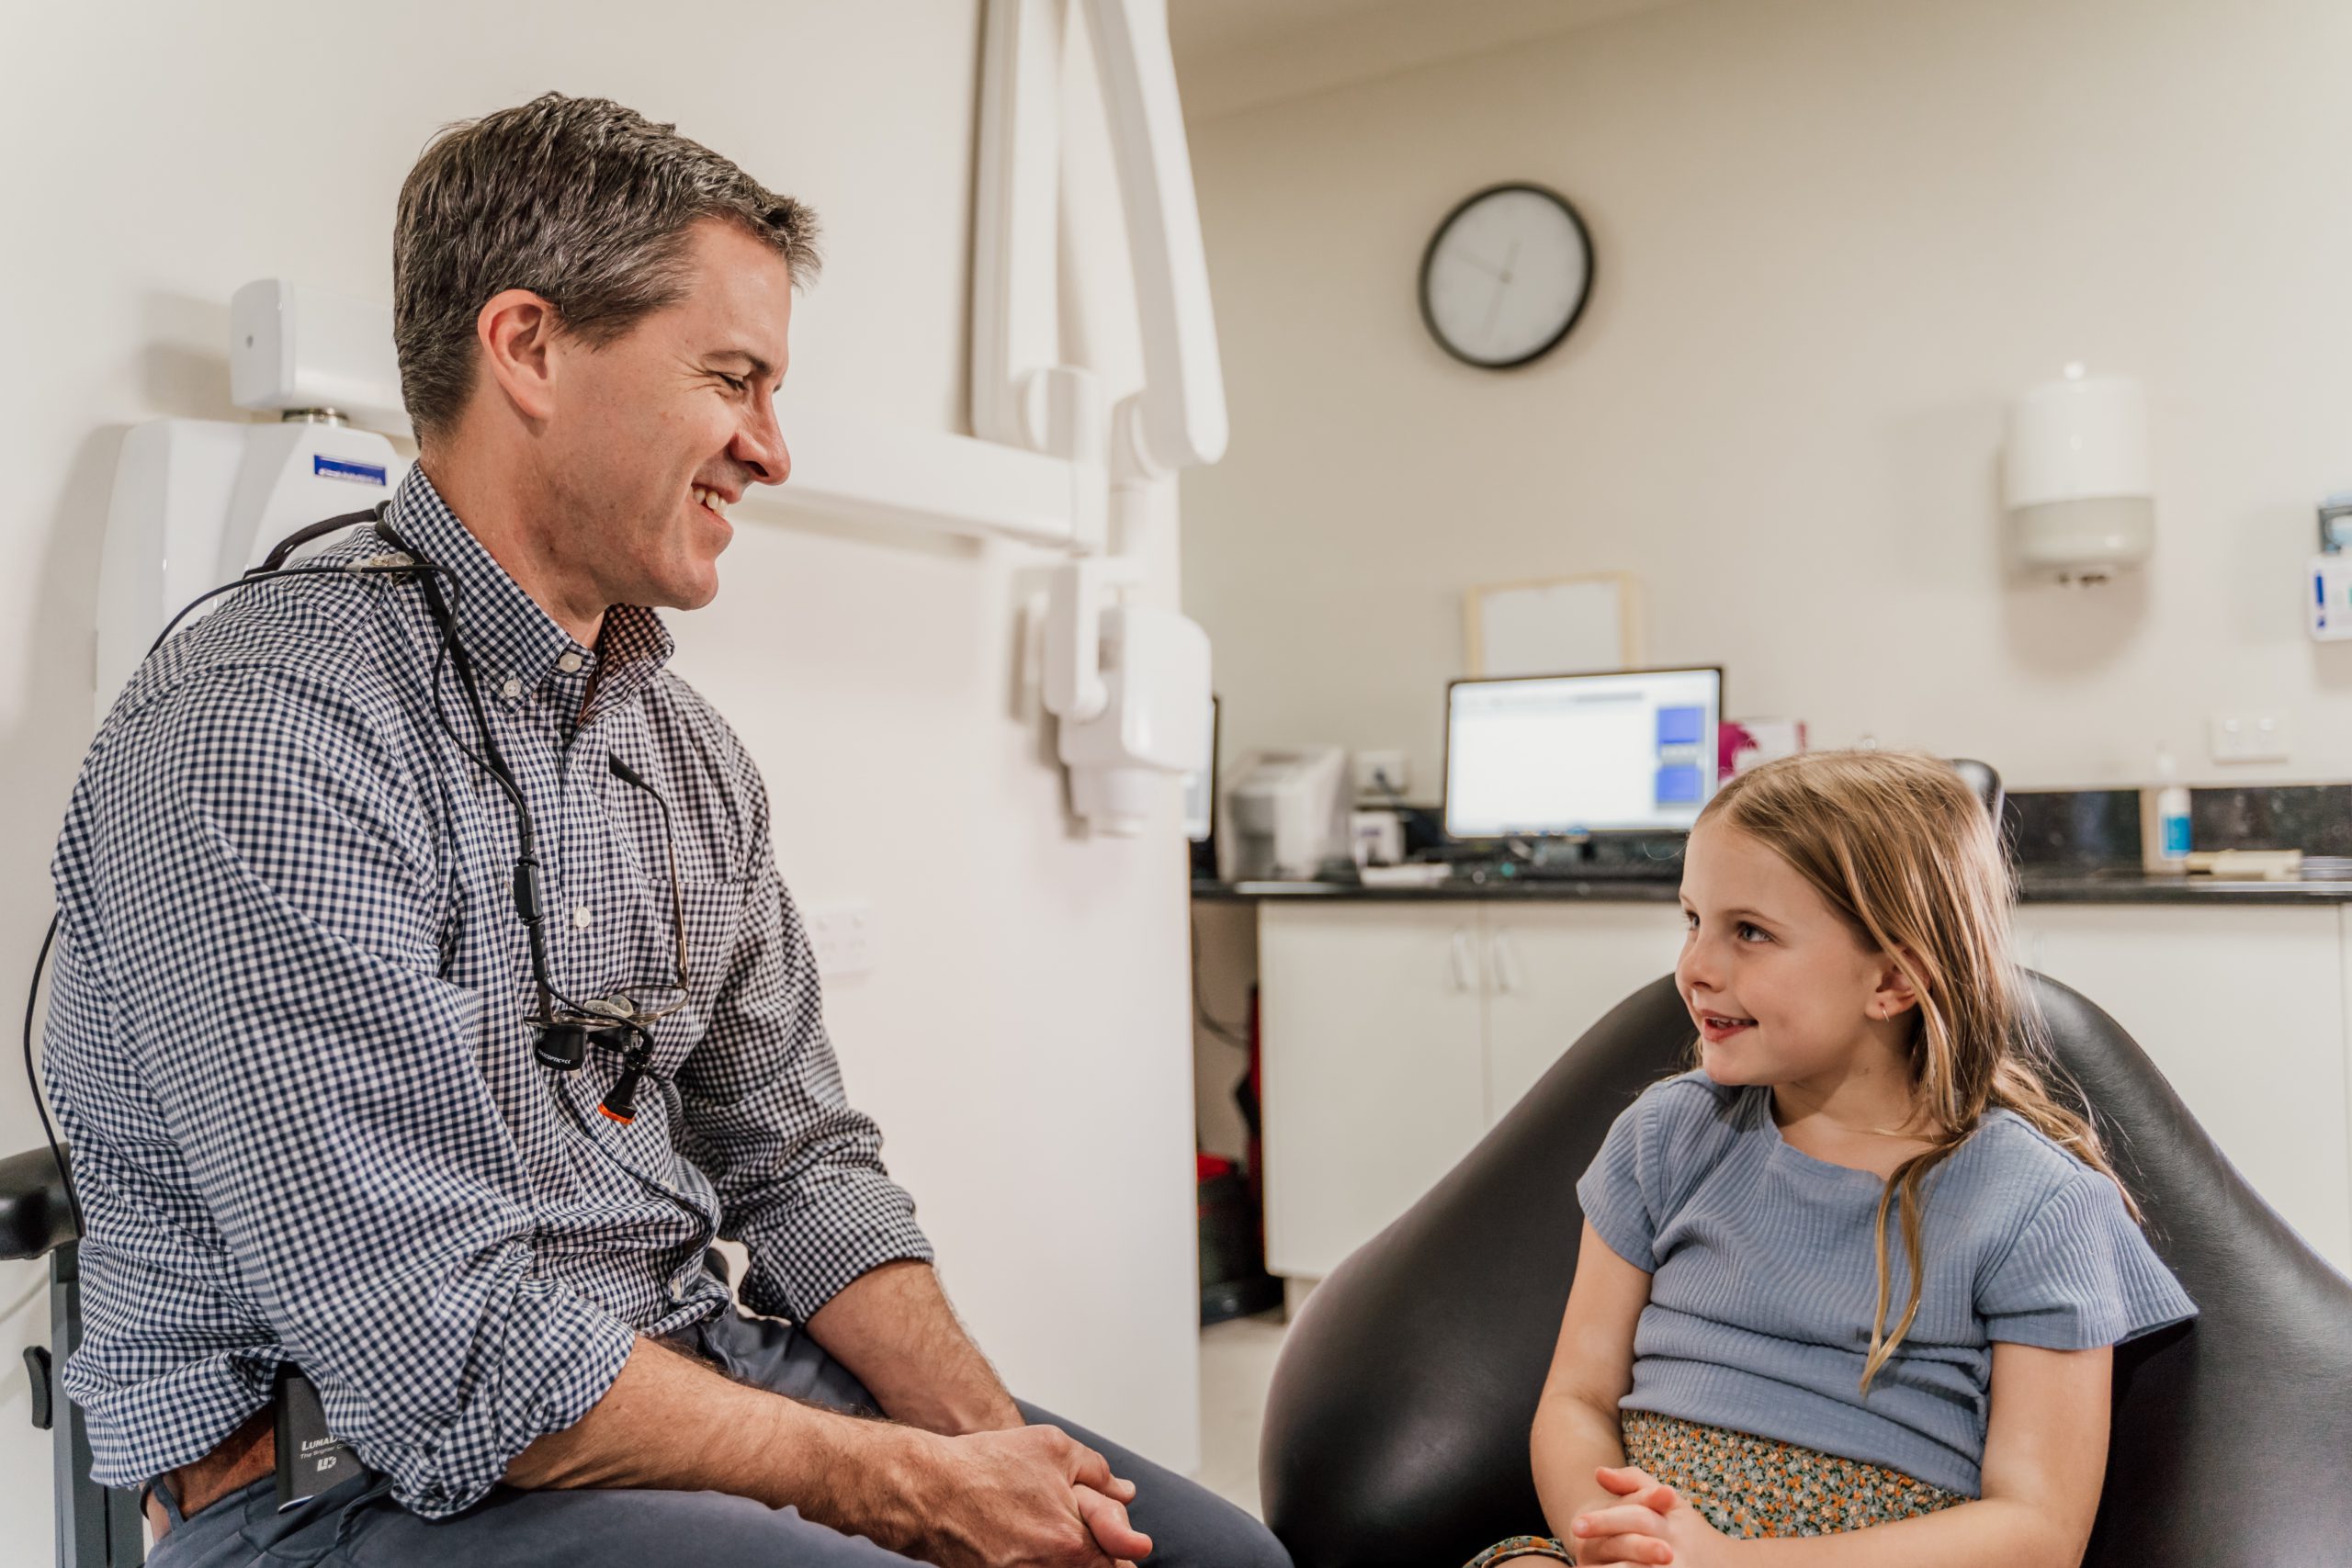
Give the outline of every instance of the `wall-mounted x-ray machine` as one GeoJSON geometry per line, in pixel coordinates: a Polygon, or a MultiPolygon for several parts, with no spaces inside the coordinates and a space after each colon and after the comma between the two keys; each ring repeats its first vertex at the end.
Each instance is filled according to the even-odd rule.
{"type": "Polygon", "coordinates": [[[1043,703],[1059,722],[1059,755],[1070,770],[1074,806],[1098,828],[1134,833],[1167,789],[1167,777],[1210,767],[1210,660],[1206,634],[1177,611],[1136,597],[1150,553],[1174,524],[1176,470],[1220,458],[1228,430],[1195,196],[1161,0],[990,0],[985,39],[975,244],[971,401],[978,435],[1067,462],[1082,491],[1069,559],[1057,570],[1043,612],[1043,703]],[[1062,361],[1057,250],[1069,233],[1061,115],[1066,26],[1076,15],[1092,46],[1121,200],[1143,365],[1142,386],[1113,405],[1094,371],[1062,361]]]}
{"type": "MultiPolygon", "coordinates": [[[[1041,605],[1042,688],[1079,813],[1101,832],[1136,833],[1173,794],[1173,779],[1209,765],[1209,647],[1202,629],[1173,610],[1136,601],[1146,551],[1173,524],[1175,471],[1222,456],[1227,418],[1194,197],[1161,0],[989,0],[984,50],[971,350],[974,437],[793,414],[790,507],[1042,546],[1064,555],[1041,605]],[[1093,371],[1063,362],[1058,347],[1062,65],[1073,12],[1092,45],[1122,201],[1144,366],[1143,386],[1113,406],[1093,371]]],[[[131,429],[122,446],[101,558],[96,702],[102,716],[170,615],[199,593],[254,566],[274,541],[307,523],[370,506],[398,484],[408,466],[390,438],[406,434],[388,309],[273,279],[248,284],[231,301],[232,399],[277,423],[161,419],[131,429]]]]}

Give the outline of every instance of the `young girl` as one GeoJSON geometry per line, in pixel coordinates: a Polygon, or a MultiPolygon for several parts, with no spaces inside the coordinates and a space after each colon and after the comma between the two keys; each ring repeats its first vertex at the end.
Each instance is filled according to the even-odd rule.
{"type": "Polygon", "coordinates": [[[1775,761],[1730,782],[1707,807],[1689,843],[1681,897],[1689,929],[1676,979],[1701,1035],[1699,1068],[1653,1086],[1618,1118],[1577,1191],[1587,1219],[1573,1287],[1531,1438],[1535,1481],[1555,1540],[1517,1539],[1481,1556],[1610,1563],[2075,1567],[2089,1537],[2104,1473],[2112,1346],[2197,1311],[2148,1247],[2091,1126],[2052,1097],[2041,1072],[2039,1022],[2007,950],[2008,879],[1988,814],[1950,767],[1926,757],[1828,752],[1775,761]]]}

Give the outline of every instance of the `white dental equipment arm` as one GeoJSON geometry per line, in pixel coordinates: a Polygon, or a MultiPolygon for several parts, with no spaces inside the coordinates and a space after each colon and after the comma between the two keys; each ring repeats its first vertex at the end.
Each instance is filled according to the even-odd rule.
{"type": "Polygon", "coordinates": [[[1140,400],[1141,468],[1166,473],[1185,467],[1212,465],[1223,457],[1227,438],[1227,417],[1197,206],[1168,33],[1165,0],[1086,0],[1104,91],[1135,280],[1146,371],[1140,400]]]}
{"type": "Polygon", "coordinates": [[[1209,656],[1205,633],[1176,611],[1121,600],[1144,577],[1144,550],[1172,519],[1174,471],[1221,457],[1228,432],[1207,274],[1162,0],[1080,0],[1093,47],[1120,192],[1143,357],[1143,387],[1108,411],[1099,378],[1089,368],[1058,363],[1060,58],[1065,0],[991,0],[985,50],[975,276],[972,402],[976,430],[984,437],[1069,460],[1105,503],[1074,509],[1073,558],[1056,569],[1043,607],[1041,701],[1060,724],[1058,753],[1071,771],[1073,806],[1102,831],[1141,832],[1170,776],[1209,766],[1209,656]]]}

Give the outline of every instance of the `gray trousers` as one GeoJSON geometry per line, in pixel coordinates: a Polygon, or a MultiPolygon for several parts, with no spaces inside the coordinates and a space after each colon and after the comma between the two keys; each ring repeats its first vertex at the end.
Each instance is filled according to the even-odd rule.
{"type": "MultiPolygon", "coordinates": [[[[720,1493],[641,1490],[526,1491],[499,1486],[464,1514],[438,1521],[423,1520],[390,1499],[389,1483],[362,1474],[282,1515],[275,1509],[274,1482],[260,1482],[182,1521],[164,1487],[155,1492],[174,1523],[150,1559],[153,1568],[429,1568],[494,1562],[509,1568],[648,1568],[674,1562],[715,1568],[905,1568],[908,1559],[858,1538],[751,1500],[720,1493]]],[[[1114,1473],[1136,1483],[1131,1521],[1155,1541],[1148,1568],[1291,1568],[1286,1552],[1261,1524],[1195,1483],[1023,1402],[1020,1407],[1029,1422],[1053,1424],[1107,1457],[1114,1473]]],[[[738,1379],[807,1402],[840,1409],[872,1411],[875,1403],[856,1379],[791,1324],[724,1313],[692,1332],[695,1348],[738,1379]]]]}

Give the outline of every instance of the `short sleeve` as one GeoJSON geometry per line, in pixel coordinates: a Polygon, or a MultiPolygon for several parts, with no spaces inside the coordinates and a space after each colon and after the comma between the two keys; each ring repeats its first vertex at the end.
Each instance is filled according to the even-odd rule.
{"type": "Polygon", "coordinates": [[[1990,1339],[2058,1349],[2082,1349],[2112,1345],[2196,1315],[2198,1309],[2149,1245],[2111,1179],[2086,1168],[2078,1168],[2068,1182],[2046,1199],[1978,1289],[1977,1304],[1990,1339]]]}
{"type": "Polygon", "coordinates": [[[1657,1263],[1652,1247],[1660,1220],[1652,1196],[1657,1192],[1657,1122],[1661,1101],[1657,1087],[1645,1092],[1615,1119],[1600,1148],[1577,1187],[1577,1197],[1587,1219],[1611,1251],[1644,1272],[1655,1272],[1657,1263]]]}

